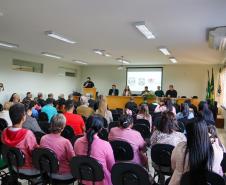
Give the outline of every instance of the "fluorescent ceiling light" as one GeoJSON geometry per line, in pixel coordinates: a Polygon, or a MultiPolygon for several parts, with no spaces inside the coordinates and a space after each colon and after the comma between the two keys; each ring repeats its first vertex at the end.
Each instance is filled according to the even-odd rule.
{"type": "Polygon", "coordinates": [[[74,60],[72,61],[78,64],[87,65],[89,64],[83,61],[78,60],[74,60]]]}
{"type": "Polygon", "coordinates": [[[155,39],[155,37],[151,31],[146,27],[145,22],[138,22],[136,23],[135,24],[136,28],[148,39],[155,39]]]}
{"type": "Polygon", "coordinates": [[[42,55],[53,58],[60,59],[63,57],[58,55],[48,53],[46,52],[42,52],[42,55]]]}
{"type": "Polygon", "coordinates": [[[73,44],[77,43],[75,41],[71,40],[60,35],[51,31],[46,31],[47,32],[45,32],[47,36],[48,34],[48,36],[59,40],[67,43],[73,44]]]}
{"type": "Polygon", "coordinates": [[[94,49],[94,51],[93,49],[94,53],[101,55],[105,54],[104,53],[104,50],[94,49]]]}
{"type": "Polygon", "coordinates": [[[18,48],[19,46],[15,44],[8,43],[6,42],[0,41],[0,47],[14,48],[18,48]]]}
{"type": "Polygon", "coordinates": [[[177,63],[177,60],[173,57],[169,58],[169,60],[173,63],[177,63]]]}
{"type": "Polygon", "coordinates": [[[119,62],[120,62],[124,64],[131,64],[129,62],[124,59],[120,58],[115,59],[119,62]]]}
{"type": "Polygon", "coordinates": [[[105,53],[104,56],[109,57],[113,56],[112,55],[108,53],[105,53]]]}
{"type": "Polygon", "coordinates": [[[165,55],[171,55],[167,48],[159,48],[160,51],[165,55]]]}

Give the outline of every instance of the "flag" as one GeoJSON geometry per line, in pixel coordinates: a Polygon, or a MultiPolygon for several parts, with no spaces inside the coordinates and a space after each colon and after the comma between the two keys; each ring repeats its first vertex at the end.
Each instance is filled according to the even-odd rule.
{"type": "Polygon", "coordinates": [[[218,95],[219,96],[220,96],[222,91],[221,88],[221,69],[220,67],[219,72],[218,85],[217,91],[218,95]]]}
{"type": "Polygon", "coordinates": [[[209,74],[209,69],[208,72],[208,79],[206,91],[206,99],[210,99],[210,90],[211,86],[209,74]]]}
{"type": "Polygon", "coordinates": [[[214,91],[215,87],[214,89],[214,78],[213,67],[212,69],[212,74],[211,78],[210,91],[210,98],[212,106],[214,103],[215,96],[214,91]]]}

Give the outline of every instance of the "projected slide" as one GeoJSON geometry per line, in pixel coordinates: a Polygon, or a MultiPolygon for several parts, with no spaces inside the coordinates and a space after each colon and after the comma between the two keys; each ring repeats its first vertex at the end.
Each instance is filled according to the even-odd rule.
{"type": "Polygon", "coordinates": [[[127,71],[127,86],[128,84],[130,88],[133,93],[139,93],[144,90],[144,86],[148,86],[149,90],[155,91],[157,88],[157,86],[161,86],[162,82],[162,68],[128,68],[127,71]]]}

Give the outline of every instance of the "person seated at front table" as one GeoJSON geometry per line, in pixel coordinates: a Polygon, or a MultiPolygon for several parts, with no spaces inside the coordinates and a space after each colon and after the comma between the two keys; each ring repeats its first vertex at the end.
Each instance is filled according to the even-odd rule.
{"type": "Polygon", "coordinates": [[[50,123],[51,118],[55,115],[57,114],[57,109],[53,106],[54,100],[55,99],[49,98],[46,100],[46,104],[41,110],[41,112],[45,112],[48,116],[48,119],[50,123]]]}
{"type": "MultiPolygon", "coordinates": [[[[115,162],[113,151],[111,146],[109,142],[103,140],[98,137],[98,133],[104,128],[104,122],[103,118],[97,115],[91,117],[91,123],[90,127],[87,131],[86,135],[80,138],[76,141],[74,145],[75,155],[77,156],[86,155],[84,156],[89,156],[97,160],[102,166],[104,174],[104,180],[94,184],[99,185],[112,185],[111,178],[111,170],[115,162]]],[[[87,185],[93,184],[92,182],[88,181],[83,181],[82,184],[87,185]]]]}
{"type": "Polygon", "coordinates": [[[66,125],[66,119],[64,115],[62,114],[58,114],[54,116],[53,116],[51,120],[50,133],[42,137],[40,143],[40,147],[43,148],[47,148],[52,150],[56,155],[59,162],[59,172],[56,174],[52,174],[52,178],[59,179],[63,180],[67,179],[71,179],[73,178],[70,172],[70,166],[69,166],[71,158],[75,155],[73,148],[69,140],[61,136],[61,133],[66,125]]]}
{"type": "Polygon", "coordinates": [[[132,94],[130,89],[129,86],[126,86],[123,92],[123,96],[131,96],[132,94]]]}
{"type": "Polygon", "coordinates": [[[157,90],[155,91],[155,95],[158,97],[163,97],[164,96],[164,92],[162,91],[160,86],[157,86],[157,90]]]}
{"type": "Polygon", "coordinates": [[[87,80],[83,85],[84,88],[93,88],[94,87],[94,83],[92,82],[90,77],[87,77],[87,80]]]}
{"type": "Polygon", "coordinates": [[[174,88],[173,85],[169,85],[169,90],[166,91],[166,97],[173,98],[177,98],[177,92],[174,88]]]}
{"type": "Polygon", "coordinates": [[[77,107],[77,114],[81,115],[87,118],[93,114],[94,112],[94,111],[90,106],[89,108],[88,98],[85,96],[81,96],[80,99],[80,103],[81,105],[77,107]]]}
{"type": "Polygon", "coordinates": [[[132,115],[129,115],[125,114],[120,117],[120,127],[115,127],[111,129],[108,137],[109,139],[109,141],[119,140],[128,142],[132,147],[133,148],[134,156],[133,160],[131,161],[130,162],[142,165],[147,166],[147,157],[143,152],[146,147],[146,144],[140,133],[137,131],[132,129],[133,125],[133,119],[132,115]]]}
{"type": "Polygon", "coordinates": [[[126,103],[125,108],[126,109],[128,109],[132,111],[134,115],[135,114],[137,113],[137,108],[138,110],[137,105],[134,100],[134,98],[132,95],[130,98],[130,101],[126,103]]]}
{"type": "Polygon", "coordinates": [[[141,96],[143,96],[149,94],[151,92],[148,90],[148,86],[145,86],[145,88],[143,92],[142,90],[141,96]]]}
{"type": "Polygon", "coordinates": [[[218,146],[211,143],[211,141],[209,137],[207,125],[205,121],[201,120],[195,120],[186,126],[187,136],[187,142],[182,142],[176,146],[173,151],[171,157],[171,166],[173,171],[174,171],[170,181],[168,185],[180,185],[181,178],[184,173],[188,171],[192,172],[189,177],[192,185],[202,185],[207,184],[206,181],[205,171],[208,170],[223,176],[222,168],[221,166],[221,162],[223,158],[223,153],[222,149],[218,146]]]}
{"type": "Polygon", "coordinates": [[[166,111],[162,113],[162,116],[159,125],[157,126],[157,130],[154,131],[151,137],[151,146],[155,145],[156,144],[168,144],[173,146],[177,146],[177,144],[183,141],[186,141],[186,138],[184,134],[180,132],[176,131],[178,130],[176,117],[175,116],[172,112],[168,111],[166,111]]]}
{"type": "Polygon", "coordinates": [[[33,149],[35,149],[38,145],[35,137],[32,131],[22,128],[26,118],[25,108],[23,104],[19,103],[16,103],[10,107],[9,112],[9,113],[12,123],[13,126],[11,127],[6,128],[2,133],[2,137],[1,139],[3,143],[4,144],[9,147],[12,147],[20,149],[23,153],[25,157],[25,161],[24,166],[20,167],[19,172],[28,175],[34,175],[39,174],[39,171],[33,168],[32,165],[32,159],[31,154],[33,149]]]}
{"type": "Polygon", "coordinates": [[[144,119],[149,121],[150,125],[150,130],[152,127],[152,117],[149,113],[149,109],[147,104],[143,104],[139,107],[139,111],[137,115],[137,119],[144,119]]]}
{"type": "Polygon", "coordinates": [[[65,107],[66,111],[64,114],[64,115],[66,119],[66,125],[71,126],[73,128],[74,132],[75,135],[77,136],[84,135],[85,129],[85,124],[83,118],[82,119],[81,115],[75,114],[73,114],[74,110],[74,101],[72,100],[67,100],[66,103],[65,107]]]}
{"type": "Polygon", "coordinates": [[[108,110],[107,101],[105,96],[99,103],[99,106],[97,110],[96,109],[96,114],[98,114],[102,116],[106,119],[108,124],[112,122],[113,120],[112,112],[108,110]]]}
{"type": "Polygon", "coordinates": [[[109,91],[108,95],[111,96],[118,96],[119,92],[119,91],[120,90],[116,89],[116,85],[114,84],[113,84],[111,89],[109,89],[109,91]]]}

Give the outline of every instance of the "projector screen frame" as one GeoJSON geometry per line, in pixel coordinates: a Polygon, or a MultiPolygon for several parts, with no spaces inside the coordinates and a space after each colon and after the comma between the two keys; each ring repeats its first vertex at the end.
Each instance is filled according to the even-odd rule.
{"type": "Polygon", "coordinates": [[[163,67],[150,67],[144,66],[146,67],[126,67],[126,87],[128,84],[127,83],[128,73],[128,69],[141,69],[152,68],[156,68],[161,69],[161,89],[163,89],[163,67]]]}

